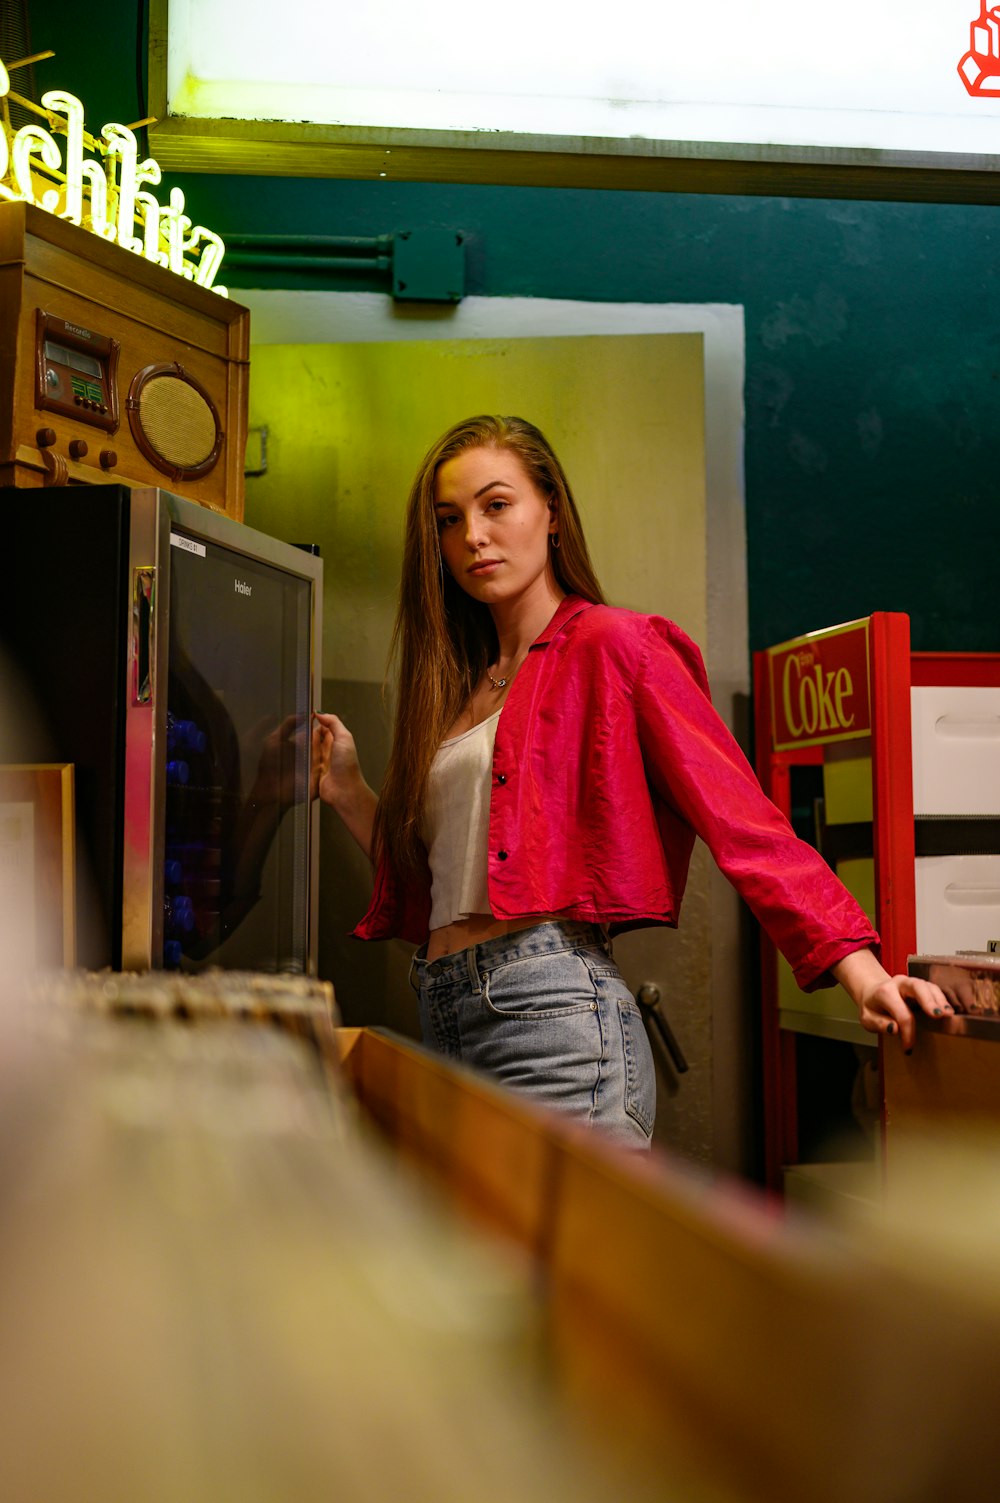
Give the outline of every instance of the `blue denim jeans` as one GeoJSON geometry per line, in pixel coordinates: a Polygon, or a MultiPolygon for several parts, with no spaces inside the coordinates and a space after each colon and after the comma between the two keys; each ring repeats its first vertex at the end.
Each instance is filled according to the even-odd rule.
{"type": "Polygon", "coordinates": [[[651,1051],[639,1009],[610,953],[603,931],[595,925],[563,921],[547,922],[481,943],[431,962],[416,954],[410,976],[418,997],[424,1044],[491,1075],[502,1083],[635,1147],[648,1148],[655,1115],[655,1074],[651,1051]]]}

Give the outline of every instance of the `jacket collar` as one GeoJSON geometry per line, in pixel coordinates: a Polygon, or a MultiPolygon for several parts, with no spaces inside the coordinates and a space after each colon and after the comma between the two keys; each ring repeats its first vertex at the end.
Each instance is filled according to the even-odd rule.
{"type": "Polygon", "coordinates": [[[546,646],[571,619],[582,612],[592,608],[594,604],[577,595],[570,594],[563,599],[547,625],[532,644],[533,648],[546,646]]]}

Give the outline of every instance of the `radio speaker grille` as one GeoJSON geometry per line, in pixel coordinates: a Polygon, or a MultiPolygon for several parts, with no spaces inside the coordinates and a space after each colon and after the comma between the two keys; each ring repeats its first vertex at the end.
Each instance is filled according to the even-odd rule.
{"type": "Polygon", "coordinates": [[[174,479],[191,479],[207,473],[219,459],[223,436],[216,407],[206,389],[179,364],[162,364],[146,367],[133,377],[126,406],[133,437],[144,455],[155,468],[174,479]]]}

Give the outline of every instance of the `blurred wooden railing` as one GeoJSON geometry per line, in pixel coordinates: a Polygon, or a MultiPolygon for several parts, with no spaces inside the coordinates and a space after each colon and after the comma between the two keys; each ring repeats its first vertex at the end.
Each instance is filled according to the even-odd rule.
{"type": "Polygon", "coordinates": [[[324,1006],[300,1009],[262,991],[228,1015],[148,986],[142,1006],[112,979],[81,1009],[58,999],[22,1005],[0,982],[0,1492],[4,1503],[379,1503],[396,1498],[419,1503],[765,1503],[966,1503],[992,1496],[1000,1449],[993,1413],[1000,1360],[1000,1307],[990,1275],[1000,1220],[991,1149],[921,1163],[920,1194],[835,1226],[792,1222],[750,1189],[691,1172],[669,1157],[629,1155],[404,1041],[376,1030],[335,1030],[324,1006]]]}
{"type": "Polygon", "coordinates": [[[339,1030],[344,1069],[358,1102],[396,1151],[437,1184],[449,1203],[526,1251],[538,1268],[553,1386],[578,1416],[610,1433],[641,1473],[668,1489],[671,1476],[696,1477],[721,1496],[772,1503],[914,1503],[991,1497],[1000,1464],[1000,1437],[991,1415],[1000,1377],[1000,1304],[986,1264],[1000,1218],[1000,1192],[993,1190],[996,1143],[962,1141],[940,1157],[918,1145],[915,1173],[899,1162],[899,1196],[835,1224],[793,1221],[755,1190],[693,1172],[674,1159],[628,1155],[462,1070],[378,1030],[339,1030]],[[949,1229],[943,1230],[936,1197],[946,1183],[949,1229]],[[987,1214],[981,1191],[985,1177],[995,1211],[987,1214]]]}

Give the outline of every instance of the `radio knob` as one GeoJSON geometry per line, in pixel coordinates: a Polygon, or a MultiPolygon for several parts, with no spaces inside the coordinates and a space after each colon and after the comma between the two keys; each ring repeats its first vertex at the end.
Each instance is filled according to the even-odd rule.
{"type": "Polygon", "coordinates": [[[99,459],[100,466],[105,470],[109,470],[115,467],[118,462],[118,457],[115,451],[109,449],[105,449],[100,452],[99,459]]]}
{"type": "Polygon", "coordinates": [[[75,460],[81,460],[87,455],[89,447],[86,441],[82,439],[72,439],[69,444],[69,454],[75,460]]]}
{"type": "Polygon", "coordinates": [[[36,435],[36,441],[39,448],[42,449],[53,446],[57,440],[56,432],[51,427],[39,429],[36,435]]]}

